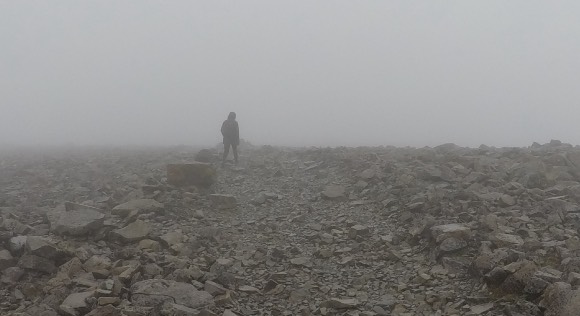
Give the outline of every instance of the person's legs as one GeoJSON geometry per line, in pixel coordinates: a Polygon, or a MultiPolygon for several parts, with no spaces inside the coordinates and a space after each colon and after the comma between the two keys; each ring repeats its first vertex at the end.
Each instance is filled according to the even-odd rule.
{"type": "Polygon", "coordinates": [[[224,150],[222,162],[223,163],[225,164],[227,157],[229,153],[229,149],[230,145],[228,142],[224,142],[224,150]]]}
{"type": "Polygon", "coordinates": [[[237,146],[236,144],[232,144],[232,148],[235,161],[236,165],[238,162],[238,153],[237,146]]]}

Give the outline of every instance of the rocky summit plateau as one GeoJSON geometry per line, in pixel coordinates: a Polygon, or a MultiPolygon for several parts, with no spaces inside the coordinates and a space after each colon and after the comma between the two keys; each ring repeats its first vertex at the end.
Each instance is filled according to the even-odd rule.
{"type": "Polygon", "coordinates": [[[255,315],[441,315],[580,316],[580,147],[554,141],[522,148],[466,148],[451,144],[421,148],[373,147],[347,148],[288,148],[243,144],[239,163],[222,166],[217,150],[182,147],[1,149],[0,154],[0,315],[22,316],[255,315]]]}

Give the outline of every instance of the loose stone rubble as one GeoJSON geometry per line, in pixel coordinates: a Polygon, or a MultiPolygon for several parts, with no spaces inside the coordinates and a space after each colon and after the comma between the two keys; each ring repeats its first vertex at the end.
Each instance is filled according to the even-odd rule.
{"type": "Polygon", "coordinates": [[[523,148],[465,148],[450,144],[429,148],[278,148],[270,146],[255,147],[245,142],[241,150],[240,165],[221,166],[219,155],[212,149],[199,151],[187,148],[112,149],[108,148],[14,149],[0,152],[0,315],[31,315],[230,315],[512,315],[578,315],[580,300],[580,148],[557,141],[523,148]]]}

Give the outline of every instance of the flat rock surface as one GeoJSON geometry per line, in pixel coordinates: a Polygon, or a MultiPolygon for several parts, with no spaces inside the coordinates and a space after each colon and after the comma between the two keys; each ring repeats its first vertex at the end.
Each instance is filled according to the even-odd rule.
{"type": "Polygon", "coordinates": [[[131,288],[131,299],[132,303],[141,306],[146,306],[153,307],[164,301],[170,300],[177,304],[186,306],[192,308],[204,307],[212,304],[212,295],[207,292],[197,290],[193,285],[181,282],[177,282],[169,280],[145,280],[135,283],[131,288]]]}
{"type": "Polygon", "coordinates": [[[105,215],[95,210],[89,209],[76,209],[62,213],[54,223],[51,223],[52,230],[57,234],[72,235],[74,236],[85,235],[98,229],[103,226],[105,215]]]}

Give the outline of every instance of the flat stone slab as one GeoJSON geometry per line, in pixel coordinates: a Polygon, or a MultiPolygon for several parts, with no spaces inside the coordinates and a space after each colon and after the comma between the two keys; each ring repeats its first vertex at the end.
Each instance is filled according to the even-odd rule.
{"type": "Polygon", "coordinates": [[[111,211],[111,215],[125,216],[129,215],[132,211],[145,212],[151,212],[158,211],[164,208],[164,205],[152,199],[135,199],[119,205],[115,206],[111,211]]]}
{"type": "Polygon", "coordinates": [[[447,224],[443,225],[435,226],[431,228],[431,233],[438,243],[448,238],[452,237],[460,239],[469,239],[471,232],[470,228],[460,224],[453,223],[451,224],[447,224]]]}
{"type": "Polygon", "coordinates": [[[90,290],[89,292],[83,292],[70,294],[62,303],[59,308],[64,314],[69,315],[77,315],[81,312],[85,312],[89,309],[89,305],[87,304],[86,299],[94,296],[95,292],[90,290]]]}
{"type": "Polygon", "coordinates": [[[344,186],[336,185],[330,185],[325,187],[325,188],[321,193],[322,198],[330,200],[341,200],[346,198],[346,189],[344,186]]]}
{"type": "Polygon", "coordinates": [[[55,234],[78,236],[86,235],[102,227],[104,223],[105,215],[99,210],[93,207],[80,205],[81,204],[68,203],[65,205],[66,211],[58,213],[58,216],[49,216],[49,218],[51,229],[55,234]]]}
{"type": "Polygon", "coordinates": [[[154,307],[164,302],[169,302],[185,306],[191,308],[198,308],[212,305],[213,301],[213,296],[209,293],[205,291],[198,291],[192,284],[160,279],[151,279],[138,282],[131,286],[131,301],[133,305],[150,307],[154,307]]]}
{"type": "Polygon", "coordinates": [[[321,303],[321,307],[331,308],[336,309],[350,309],[355,308],[361,303],[356,299],[352,298],[344,299],[333,298],[328,300],[321,303]]]}
{"type": "Polygon", "coordinates": [[[128,243],[138,241],[144,239],[148,236],[151,231],[151,226],[147,223],[140,220],[136,220],[136,221],[120,229],[115,230],[110,233],[112,237],[117,239],[123,242],[128,243]]]}
{"type": "Polygon", "coordinates": [[[491,239],[498,247],[522,246],[524,243],[524,241],[521,236],[502,233],[498,233],[494,235],[493,235],[491,239]]]}

